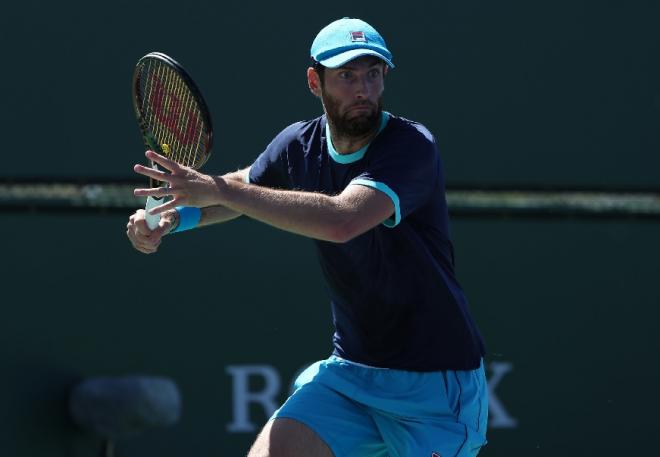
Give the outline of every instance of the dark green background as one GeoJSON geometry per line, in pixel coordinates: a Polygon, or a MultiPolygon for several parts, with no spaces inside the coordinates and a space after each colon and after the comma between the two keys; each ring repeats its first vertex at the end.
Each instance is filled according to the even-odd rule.
{"type": "MultiPolygon", "coordinates": [[[[156,430],[119,445],[123,455],[238,455],[247,449],[252,434],[226,434],[225,427],[232,420],[230,378],[225,371],[227,365],[264,364],[277,366],[285,384],[302,365],[325,356],[330,350],[329,313],[311,243],[246,219],[168,238],[157,256],[145,256],[132,251],[123,235],[124,216],[23,215],[17,225],[14,216],[8,214],[0,219],[4,239],[22,241],[6,244],[0,273],[5,281],[3,317],[0,321],[0,355],[3,365],[0,423],[3,455],[30,456],[92,456],[95,443],[67,424],[64,403],[68,389],[80,377],[144,373],[172,376],[180,385],[184,400],[183,420],[169,432],[156,430]],[[148,280],[161,274],[165,281],[159,285],[148,280]],[[291,275],[296,277],[297,288],[291,287],[291,275]]],[[[487,362],[510,362],[514,367],[497,388],[497,396],[519,424],[518,429],[492,429],[484,455],[649,455],[658,432],[656,387],[659,383],[657,319],[657,223],[472,219],[453,222],[460,278],[470,296],[473,310],[488,342],[487,362]]],[[[261,408],[253,408],[252,418],[260,423],[265,419],[261,408]]]]}
{"type": "Polygon", "coordinates": [[[12,176],[129,176],[141,146],[129,96],[132,67],[138,58],[152,49],[169,53],[182,62],[201,86],[216,121],[217,153],[207,167],[220,171],[248,164],[281,128],[295,121],[316,116],[321,107],[305,86],[310,43],[320,27],[341,16],[359,16],[374,24],[386,38],[398,66],[387,80],[386,103],[389,110],[425,123],[440,140],[451,182],[472,184],[633,187],[658,187],[659,64],[658,2],[650,1],[596,1],[564,0],[549,2],[468,0],[424,2],[315,2],[175,1],[50,2],[27,0],[7,6],[0,18],[0,41],[3,53],[3,101],[0,114],[5,152],[0,174],[12,176]]]}
{"type": "MultiPolygon", "coordinates": [[[[141,157],[141,144],[130,101],[130,77],[135,60],[150,50],[171,53],[187,67],[206,96],[216,124],[216,151],[206,169],[217,173],[248,164],[284,125],[320,114],[320,104],[307,92],[304,74],[311,40],[319,29],[338,16],[360,16],[384,33],[398,67],[387,77],[386,108],[426,124],[439,139],[450,185],[469,186],[545,186],[657,189],[660,179],[657,2],[561,1],[557,2],[487,1],[354,3],[165,1],[52,3],[28,1],[6,5],[0,19],[3,99],[0,108],[3,149],[0,178],[132,178],[131,165],[141,157]]],[[[168,238],[157,256],[145,256],[132,251],[123,233],[128,214],[6,213],[0,213],[2,306],[0,337],[0,456],[79,457],[97,455],[99,442],[76,429],[66,418],[66,399],[70,388],[82,377],[142,373],[172,376],[183,390],[184,412],[181,422],[169,431],[156,430],[118,445],[119,456],[244,455],[253,435],[226,433],[231,417],[231,380],[225,370],[228,365],[263,364],[276,366],[285,384],[300,367],[330,352],[330,313],[311,243],[246,219],[168,238]]],[[[488,361],[514,364],[496,392],[519,428],[491,430],[484,456],[651,455],[659,429],[657,387],[660,382],[657,278],[658,222],[624,220],[455,218],[453,223],[458,272],[488,344],[488,361]]],[[[255,407],[251,417],[263,423],[263,412],[255,407]]]]}

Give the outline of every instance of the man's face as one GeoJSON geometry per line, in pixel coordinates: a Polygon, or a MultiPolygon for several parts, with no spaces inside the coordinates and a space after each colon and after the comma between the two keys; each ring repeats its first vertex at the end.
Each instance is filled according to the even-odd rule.
{"type": "Polygon", "coordinates": [[[321,96],[326,113],[337,134],[346,137],[360,137],[375,131],[378,127],[382,110],[382,95],[384,88],[384,78],[386,67],[382,60],[371,56],[367,56],[351,61],[336,69],[326,68],[321,86],[321,96]]]}

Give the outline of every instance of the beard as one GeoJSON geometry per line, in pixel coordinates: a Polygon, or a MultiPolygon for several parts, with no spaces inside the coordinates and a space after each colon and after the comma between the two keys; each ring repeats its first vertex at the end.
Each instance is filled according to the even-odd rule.
{"type": "Polygon", "coordinates": [[[348,117],[352,112],[342,114],[340,111],[340,102],[336,99],[323,91],[322,99],[328,119],[334,128],[336,135],[343,138],[359,138],[377,130],[380,123],[382,108],[382,94],[375,105],[370,101],[358,102],[350,106],[349,109],[358,106],[367,106],[372,108],[371,112],[362,113],[352,117],[348,117]]]}

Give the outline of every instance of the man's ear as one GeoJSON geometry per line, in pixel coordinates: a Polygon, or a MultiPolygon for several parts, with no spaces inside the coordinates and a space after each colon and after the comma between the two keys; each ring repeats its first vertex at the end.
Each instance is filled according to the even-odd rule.
{"type": "Polygon", "coordinates": [[[321,97],[321,83],[320,78],[317,72],[312,66],[307,69],[307,78],[309,90],[317,97],[321,97]]]}

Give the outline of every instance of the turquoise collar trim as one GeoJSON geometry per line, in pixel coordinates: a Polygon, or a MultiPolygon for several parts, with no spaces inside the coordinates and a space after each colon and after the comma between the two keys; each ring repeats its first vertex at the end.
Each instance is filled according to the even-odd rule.
{"type": "MultiPolygon", "coordinates": [[[[336,163],[347,164],[352,163],[362,159],[371,143],[371,142],[354,152],[349,154],[341,154],[336,151],[332,143],[330,129],[327,120],[325,130],[329,155],[336,163]]],[[[383,130],[389,121],[390,115],[388,112],[383,111],[381,114],[381,120],[377,136],[383,130]]]]}

